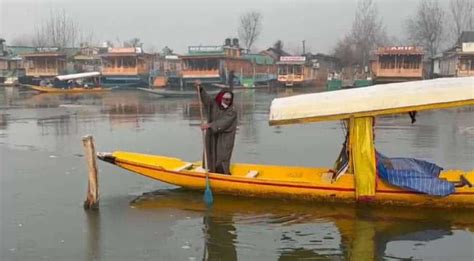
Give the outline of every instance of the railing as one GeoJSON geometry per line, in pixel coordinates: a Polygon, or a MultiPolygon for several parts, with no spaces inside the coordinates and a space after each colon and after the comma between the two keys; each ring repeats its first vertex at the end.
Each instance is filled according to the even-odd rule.
{"type": "Polygon", "coordinates": [[[97,65],[77,65],[77,69],[82,72],[94,72],[101,71],[101,67],[97,65]]]}
{"type": "Polygon", "coordinates": [[[474,76],[474,70],[458,70],[457,76],[459,77],[474,76]]]}
{"type": "Polygon", "coordinates": [[[184,79],[185,78],[191,78],[196,77],[196,78],[200,77],[204,78],[219,77],[219,70],[215,69],[216,70],[182,70],[181,73],[184,79]]]}
{"type": "Polygon", "coordinates": [[[47,69],[43,68],[29,69],[27,67],[26,71],[26,75],[29,76],[52,76],[59,75],[59,73],[58,69],[47,69]]]}
{"type": "Polygon", "coordinates": [[[378,68],[375,72],[376,76],[379,77],[407,77],[411,78],[416,77],[422,77],[422,69],[402,69],[398,68],[394,69],[384,69],[378,68]]]}
{"type": "Polygon", "coordinates": [[[138,73],[138,72],[137,68],[125,68],[121,67],[107,68],[104,67],[102,70],[102,74],[105,75],[137,75],[138,73]]]}
{"type": "Polygon", "coordinates": [[[304,79],[305,78],[301,75],[288,74],[286,75],[279,75],[277,78],[278,81],[283,82],[302,82],[304,79]]]}

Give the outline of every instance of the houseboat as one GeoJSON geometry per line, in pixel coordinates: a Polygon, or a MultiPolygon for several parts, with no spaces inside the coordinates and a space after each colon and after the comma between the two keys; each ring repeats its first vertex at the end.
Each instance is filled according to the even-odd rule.
{"type": "Polygon", "coordinates": [[[149,86],[149,75],[152,65],[154,57],[152,54],[144,53],[141,47],[133,47],[129,48],[109,48],[107,52],[100,55],[102,63],[102,83],[104,86],[119,87],[140,87],[149,86]]]}
{"type": "Polygon", "coordinates": [[[435,70],[438,69],[437,76],[444,77],[459,77],[474,76],[474,31],[470,32],[463,32],[455,45],[451,48],[444,52],[443,52],[442,56],[438,58],[438,61],[435,60],[435,70]],[[437,63],[439,67],[436,68],[437,63]]]}
{"type": "Polygon", "coordinates": [[[15,53],[11,52],[8,49],[5,43],[5,40],[0,38],[0,85],[7,86],[14,86],[18,82],[18,78],[24,75],[24,70],[22,60],[20,56],[15,53]]]}
{"type": "Polygon", "coordinates": [[[277,79],[279,83],[287,87],[298,86],[308,86],[315,85],[316,83],[318,73],[317,72],[317,65],[307,60],[306,56],[281,56],[278,65],[278,77],[277,79]]]}
{"type": "Polygon", "coordinates": [[[42,93],[98,93],[110,91],[113,88],[102,88],[100,81],[100,72],[88,72],[84,73],[55,76],[53,81],[47,80],[41,80],[39,85],[24,85],[34,90],[38,91],[42,93]]]}
{"type": "Polygon", "coordinates": [[[221,84],[229,84],[229,75],[234,75],[234,85],[243,85],[245,82],[249,87],[253,87],[256,83],[255,79],[270,79],[270,75],[276,75],[276,67],[273,60],[268,57],[256,59],[254,55],[247,55],[242,52],[237,39],[232,39],[227,38],[224,45],[214,46],[190,46],[188,50],[188,54],[181,56],[183,67],[181,72],[182,82],[182,86],[189,85],[196,80],[200,80],[204,85],[221,84]]]}
{"type": "Polygon", "coordinates": [[[150,74],[150,82],[152,88],[163,88],[167,86],[179,86],[180,80],[181,70],[182,64],[181,60],[178,55],[161,55],[163,56],[158,56],[155,60],[153,64],[153,68],[150,74]]]}
{"type": "Polygon", "coordinates": [[[424,53],[422,48],[413,46],[395,46],[391,47],[379,47],[375,53],[376,57],[372,62],[371,69],[373,76],[374,83],[381,83],[400,82],[416,80],[420,80],[424,78],[423,71],[423,59],[424,53]]]}
{"type": "Polygon", "coordinates": [[[101,71],[101,59],[100,54],[106,52],[108,48],[100,47],[95,47],[89,46],[85,44],[82,44],[80,49],[78,53],[74,55],[73,60],[74,73],[91,72],[101,71]]]}
{"type": "Polygon", "coordinates": [[[22,55],[24,60],[23,63],[25,70],[25,78],[20,80],[20,83],[25,84],[38,84],[42,80],[53,80],[55,76],[61,75],[66,73],[66,67],[67,63],[66,58],[66,53],[62,52],[57,48],[37,48],[36,52],[24,54],[22,55]]]}
{"type": "Polygon", "coordinates": [[[3,56],[0,56],[0,85],[7,86],[13,86],[17,84],[18,82],[18,78],[22,76],[24,76],[24,70],[22,67],[22,61],[21,57],[16,56],[12,55],[7,55],[3,56]]]}
{"type": "Polygon", "coordinates": [[[304,55],[310,60],[313,65],[317,70],[316,79],[316,86],[321,87],[327,86],[330,77],[334,77],[340,73],[342,69],[339,59],[333,56],[320,53],[315,54],[307,53],[304,55]]]}

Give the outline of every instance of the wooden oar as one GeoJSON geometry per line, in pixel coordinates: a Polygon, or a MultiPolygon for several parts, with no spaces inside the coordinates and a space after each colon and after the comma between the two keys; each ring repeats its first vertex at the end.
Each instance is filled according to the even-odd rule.
{"type": "MultiPolygon", "coordinates": [[[[208,170],[208,161],[206,148],[205,137],[206,130],[202,130],[203,149],[204,153],[204,166],[206,178],[206,186],[204,194],[204,200],[207,205],[211,205],[213,202],[213,198],[212,191],[210,187],[209,177],[208,170]]],[[[200,114],[201,126],[204,124],[203,109],[201,98],[201,94],[200,85],[197,86],[197,87],[200,111],[200,114]]]]}

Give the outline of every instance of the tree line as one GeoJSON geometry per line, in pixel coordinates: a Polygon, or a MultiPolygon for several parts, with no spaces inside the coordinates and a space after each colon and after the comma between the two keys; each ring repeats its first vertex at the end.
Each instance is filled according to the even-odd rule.
{"type": "MultiPolygon", "coordinates": [[[[356,64],[362,66],[367,66],[370,58],[370,52],[380,46],[389,45],[415,45],[423,47],[428,57],[432,58],[444,48],[453,45],[463,31],[474,31],[473,9],[474,5],[474,0],[450,0],[448,9],[443,9],[438,0],[419,0],[418,6],[413,14],[404,20],[404,27],[405,37],[397,37],[388,35],[379,11],[377,3],[373,0],[358,0],[352,25],[351,30],[338,40],[333,50],[332,55],[338,58],[343,66],[350,66],[356,64]]],[[[67,15],[64,10],[51,11],[49,17],[37,26],[32,37],[20,37],[13,40],[12,45],[32,45],[36,47],[76,47],[82,42],[93,42],[93,32],[82,30],[72,17],[67,15]]],[[[263,15],[257,11],[250,11],[240,15],[237,33],[244,49],[250,52],[261,35],[263,28],[263,15]]],[[[143,47],[139,38],[133,38],[120,44],[126,47],[143,47]]],[[[278,52],[283,52],[283,44],[282,40],[277,40],[273,47],[278,52]]],[[[107,41],[109,46],[114,46],[113,41],[107,41]]]]}
{"type": "Polygon", "coordinates": [[[443,9],[438,0],[420,0],[415,12],[404,21],[404,31],[406,36],[401,38],[393,36],[389,37],[386,32],[382,18],[380,17],[377,4],[372,0],[359,0],[351,31],[338,41],[334,50],[333,55],[340,59],[343,66],[350,66],[355,64],[366,66],[370,57],[370,51],[378,47],[386,45],[414,45],[423,47],[428,58],[432,58],[444,48],[454,45],[463,31],[470,31],[474,30],[473,10],[474,2],[471,0],[449,0],[449,9],[443,9]]]}

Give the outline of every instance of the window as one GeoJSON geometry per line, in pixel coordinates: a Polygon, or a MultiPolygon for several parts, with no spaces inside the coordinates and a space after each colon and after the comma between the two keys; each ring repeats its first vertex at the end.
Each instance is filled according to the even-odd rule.
{"type": "Polygon", "coordinates": [[[293,72],[297,75],[301,75],[303,71],[303,66],[301,65],[295,65],[294,68],[295,71],[293,72]]]}
{"type": "Polygon", "coordinates": [[[129,58],[125,58],[123,61],[123,66],[124,68],[128,68],[131,67],[131,62],[129,58]]]}
{"type": "Polygon", "coordinates": [[[460,62],[461,71],[462,70],[474,70],[474,58],[466,58],[462,59],[461,57],[460,62]]]}
{"type": "Polygon", "coordinates": [[[47,69],[54,69],[54,61],[55,63],[54,59],[46,59],[47,69]]]}
{"type": "Polygon", "coordinates": [[[288,65],[288,74],[294,74],[294,66],[292,65],[288,65]]]}
{"type": "Polygon", "coordinates": [[[287,67],[286,65],[280,65],[278,66],[279,74],[282,75],[287,75],[288,72],[287,67]]]}
{"type": "Polygon", "coordinates": [[[104,59],[103,61],[106,67],[107,68],[111,68],[112,66],[112,62],[109,60],[104,59]]]}

